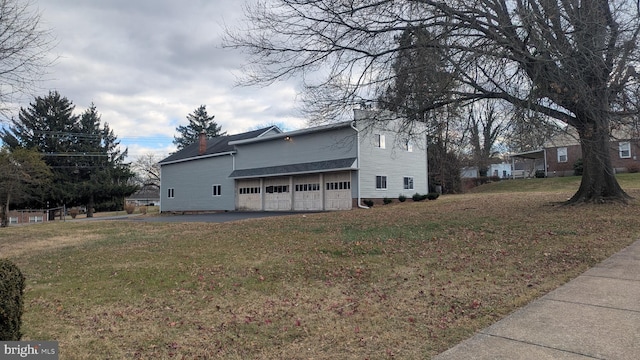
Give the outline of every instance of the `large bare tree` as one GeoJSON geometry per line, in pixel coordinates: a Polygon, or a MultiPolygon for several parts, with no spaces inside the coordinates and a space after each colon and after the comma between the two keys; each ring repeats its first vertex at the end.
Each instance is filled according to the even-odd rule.
{"type": "Polygon", "coordinates": [[[434,40],[431,46],[441,54],[449,73],[454,75],[455,87],[443,87],[447,96],[434,96],[433,109],[453,104],[464,106],[483,99],[497,99],[541,114],[574,127],[579,135],[584,157],[584,172],[580,187],[569,203],[626,201],[629,197],[620,187],[614,175],[609,153],[610,127],[614,123],[636,114],[635,100],[638,84],[635,68],[638,58],[637,42],[640,25],[638,2],[634,0],[436,0],[258,0],[246,6],[246,26],[228,32],[227,45],[246,50],[250,59],[244,84],[267,84],[301,74],[311,95],[307,108],[322,116],[334,116],[335,112],[378,97],[393,82],[394,74],[390,66],[401,49],[396,40],[406,29],[423,27],[434,40]]]}
{"type": "Polygon", "coordinates": [[[28,0],[0,0],[0,114],[10,118],[11,104],[16,103],[25,94],[30,96],[37,87],[38,82],[45,73],[48,66],[52,64],[53,60],[49,53],[55,44],[53,36],[49,30],[42,27],[40,14],[35,6],[28,0]]]}

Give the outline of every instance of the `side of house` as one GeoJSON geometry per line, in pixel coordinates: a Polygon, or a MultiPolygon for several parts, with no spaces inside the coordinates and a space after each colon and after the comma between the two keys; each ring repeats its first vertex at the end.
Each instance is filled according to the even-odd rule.
{"type": "MultiPolygon", "coordinates": [[[[546,148],[547,176],[566,176],[573,175],[574,171],[574,165],[578,160],[582,158],[582,152],[579,144],[563,144],[546,148]]],[[[640,145],[638,140],[628,140],[612,140],[610,143],[610,153],[612,164],[614,171],[619,172],[640,171],[640,145]]]]}
{"type": "Polygon", "coordinates": [[[260,134],[246,133],[206,140],[206,145],[193,145],[161,161],[161,212],[249,210],[253,211],[344,210],[359,206],[364,198],[370,199],[397,198],[400,194],[410,197],[417,192],[428,193],[427,172],[426,139],[424,135],[409,139],[397,134],[393,128],[376,129],[363,114],[356,112],[356,120],[320,126],[288,132],[272,131],[260,134]]]}

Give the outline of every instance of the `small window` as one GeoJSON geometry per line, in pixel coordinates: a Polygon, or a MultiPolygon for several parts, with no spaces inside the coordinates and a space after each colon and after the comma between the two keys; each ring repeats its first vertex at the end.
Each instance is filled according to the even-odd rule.
{"type": "Polygon", "coordinates": [[[174,192],[174,188],[168,188],[167,197],[169,198],[173,198],[175,197],[174,192]]]}
{"type": "Polygon", "coordinates": [[[9,224],[18,224],[18,217],[9,217],[9,224]]]}
{"type": "Polygon", "coordinates": [[[380,134],[375,134],[374,137],[374,146],[380,148],[384,149],[385,147],[385,136],[380,134]]]}
{"type": "Polygon", "coordinates": [[[559,163],[563,163],[568,161],[567,151],[567,147],[557,148],[557,160],[559,163]]]}
{"type": "Polygon", "coordinates": [[[619,145],[619,157],[622,158],[631,158],[631,149],[630,142],[620,142],[619,145]]]}
{"type": "Polygon", "coordinates": [[[407,190],[413,190],[414,188],[414,178],[412,177],[404,177],[404,189],[407,190]]]}
{"type": "Polygon", "coordinates": [[[221,185],[216,184],[218,185],[212,185],[212,196],[221,196],[221,185]]]}
{"type": "Polygon", "coordinates": [[[408,152],[413,152],[413,144],[411,140],[406,140],[405,145],[405,150],[408,152]]]}
{"type": "Polygon", "coordinates": [[[376,189],[379,190],[383,190],[387,189],[387,177],[385,176],[376,176],[376,189]]]}

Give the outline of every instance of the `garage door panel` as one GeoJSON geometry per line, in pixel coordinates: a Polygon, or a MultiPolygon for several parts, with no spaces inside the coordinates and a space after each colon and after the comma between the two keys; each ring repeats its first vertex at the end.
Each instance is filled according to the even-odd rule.
{"type": "Polygon", "coordinates": [[[307,211],[318,210],[322,210],[322,202],[320,176],[318,175],[309,175],[307,176],[299,176],[294,178],[294,210],[303,210],[307,211]]]}
{"type": "Polygon", "coordinates": [[[325,206],[326,210],[347,210],[352,208],[351,183],[351,172],[343,172],[341,173],[326,174],[325,179],[325,206]]]}
{"type": "Polygon", "coordinates": [[[260,180],[239,180],[237,188],[237,201],[236,208],[239,210],[262,210],[262,190],[260,186],[260,180]]]}

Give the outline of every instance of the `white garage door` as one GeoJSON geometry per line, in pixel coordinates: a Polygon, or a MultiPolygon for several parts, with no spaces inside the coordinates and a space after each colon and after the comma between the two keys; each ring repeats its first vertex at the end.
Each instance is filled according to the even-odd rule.
{"type": "Polygon", "coordinates": [[[262,196],[261,191],[260,180],[238,180],[237,193],[237,198],[236,209],[241,210],[262,210],[262,196]]]}
{"type": "Polygon", "coordinates": [[[347,210],[352,208],[351,183],[351,172],[341,172],[339,173],[324,174],[325,198],[325,210],[347,210]]]}
{"type": "Polygon", "coordinates": [[[265,206],[264,210],[269,211],[282,211],[291,210],[291,192],[289,178],[279,177],[281,178],[269,178],[264,180],[264,202],[265,206]]]}
{"type": "Polygon", "coordinates": [[[294,210],[322,210],[322,195],[320,179],[320,175],[312,175],[308,176],[300,176],[294,178],[294,210]]]}

